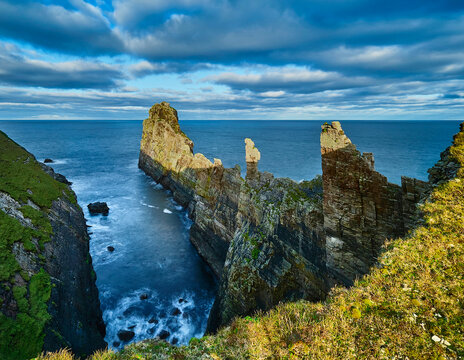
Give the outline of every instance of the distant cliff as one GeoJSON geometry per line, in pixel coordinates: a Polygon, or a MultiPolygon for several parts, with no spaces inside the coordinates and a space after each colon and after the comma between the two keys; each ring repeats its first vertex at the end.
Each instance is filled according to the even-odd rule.
{"type": "Polygon", "coordinates": [[[335,284],[351,285],[356,278],[368,272],[369,268],[376,263],[382,245],[387,238],[401,236],[416,223],[416,205],[430,188],[426,182],[403,177],[401,186],[388,183],[386,178],[374,170],[373,154],[361,154],[346,136],[338,122],[322,125],[321,146],[323,175],[312,180],[298,183],[286,178],[276,178],[271,174],[257,170],[261,155],[251,139],[245,139],[245,152],[247,167],[246,177],[242,179],[239,165],[231,169],[224,168],[220,160],[214,158],[214,164],[201,154],[193,153],[193,143],[180,129],[176,111],[166,103],[153,105],[144,123],[139,162],[139,167],[172,192],[175,200],[188,208],[193,221],[190,237],[199,252],[221,279],[218,294],[209,318],[207,332],[213,332],[237,316],[250,314],[259,309],[268,310],[280,302],[300,299],[323,300],[335,284]]]}
{"type": "Polygon", "coordinates": [[[66,347],[71,348],[76,354],[87,355],[106,346],[104,339],[105,332],[89,249],[89,238],[84,217],[73,192],[62,175],[57,174],[49,167],[36,161],[34,157],[0,131],[0,359],[28,359],[45,350],[52,351],[66,347]]]}

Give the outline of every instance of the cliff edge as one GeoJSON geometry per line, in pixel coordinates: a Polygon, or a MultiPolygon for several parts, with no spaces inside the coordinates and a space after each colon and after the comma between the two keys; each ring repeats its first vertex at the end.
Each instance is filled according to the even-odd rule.
{"type": "Polygon", "coordinates": [[[104,339],[105,332],[89,249],[89,238],[84,217],[73,192],[62,175],[57,174],[49,167],[36,161],[34,157],[0,131],[0,359],[28,359],[43,351],[53,351],[64,347],[71,348],[75,354],[87,355],[106,346],[104,339]]]}

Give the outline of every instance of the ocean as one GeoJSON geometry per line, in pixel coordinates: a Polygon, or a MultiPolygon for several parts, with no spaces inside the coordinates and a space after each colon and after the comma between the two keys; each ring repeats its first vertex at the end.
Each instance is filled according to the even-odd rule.
{"type": "MultiPolygon", "coordinates": [[[[189,241],[190,222],[184,209],[174,202],[169,192],[164,190],[137,167],[142,121],[0,121],[0,129],[42,161],[46,158],[54,159],[52,167],[71,181],[87,220],[91,234],[90,249],[96,274],[104,320],[107,327],[106,340],[111,348],[120,348],[123,344],[118,344],[117,331],[131,328],[136,333],[133,342],[156,336],[164,330],[169,332],[168,341],[179,344],[187,344],[192,337],[201,337],[206,327],[207,316],[213,303],[217,282],[211,271],[198,255],[189,241]],[[111,209],[108,216],[91,216],[87,210],[87,203],[105,200],[111,209]],[[108,245],[116,249],[112,252],[107,250],[108,245]],[[141,300],[142,293],[148,295],[147,299],[141,300]]],[[[244,137],[251,137],[261,153],[260,170],[272,172],[275,176],[292,178],[296,181],[308,180],[321,173],[321,165],[319,141],[321,121],[181,121],[182,130],[195,142],[195,152],[201,152],[210,159],[219,158],[227,168],[239,164],[245,172],[244,137]]],[[[373,152],[377,169],[392,182],[400,184],[401,175],[427,180],[427,170],[438,160],[441,151],[451,144],[452,136],[459,131],[459,121],[342,121],[342,128],[361,152],[373,152]]]]}

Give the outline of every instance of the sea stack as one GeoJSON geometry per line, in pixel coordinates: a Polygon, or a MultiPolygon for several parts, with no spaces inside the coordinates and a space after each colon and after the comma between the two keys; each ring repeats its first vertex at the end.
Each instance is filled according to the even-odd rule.
{"type": "Polygon", "coordinates": [[[415,179],[403,178],[402,186],[389,183],[383,175],[375,171],[373,153],[360,153],[345,134],[339,122],[323,125],[321,131],[322,177],[297,183],[287,178],[276,178],[271,174],[257,170],[261,154],[251,139],[245,139],[246,176],[242,179],[240,167],[224,168],[221,161],[215,158],[213,162],[193,151],[193,143],[180,128],[176,111],[165,102],[152,106],[144,123],[139,162],[139,167],[172,192],[175,199],[188,208],[193,224],[189,235],[192,242],[220,280],[219,290],[208,320],[207,332],[214,332],[220,327],[228,324],[234,317],[251,314],[257,310],[269,310],[280,302],[302,299],[313,300],[324,299],[332,287],[338,284],[351,285],[356,278],[366,274],[377,259],[386,238],[404,235],[416,218],[416,206],[427,190],[428,184],[415,179]]]}

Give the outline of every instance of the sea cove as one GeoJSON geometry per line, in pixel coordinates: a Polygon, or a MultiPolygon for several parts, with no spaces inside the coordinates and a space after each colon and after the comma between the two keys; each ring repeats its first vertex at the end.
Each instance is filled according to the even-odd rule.
{"type": "MultiPolygon", "coordinates": [[[[56,121],[14,122],[0,122],[0,129],[34,153],[39,160],[50,158],[54,161],[51,166],[71,180],[79,202],[85,212],[91,234],[90,246],[107,330],[106,340],[110,346],[117,348],[117,331],[134,326],[134,341],[150,338],[165,330],[170,333],[166,340],[186,344],[193,337],[202,337],[217,286],[213,273],[198,255],[189,240],[190,221],[185,210],[173,201],[172,197],[137,167],[142,125],[139,121],[72,122],[56,121]],[[91,216],[87,211],[87,203],[100,200],[108,202],[111,211],[107,217],[91,216]],[[146,301],[139,298],[142,294],[148,294],[146,301]],[[114,246],[115,252],[109,252],[107,246],[114,246]],[[171,315],[178,308],[182,314],[171,315]]],[[[271,171],[276,176],[289,177],[297,181],[309,180],[321,172],[319,136],[321,121],[181,121],[182,130],[195,142],[195,152],[201,152],[210,159],[220,158],[228,168],[240,163],[243,172],[246,168],[243,138],[251,137],[261,152],[260,171],[271,171]]],[[[342,127],[361,151],[373,152],[376,162],[376,169],[386,175],[390,181],[398,183],[400,175],[427,179],[427,171],[438,159],[440,151],[447,147],[458,126],[456,122],[419,121],[415,122],[391,121],[387,122],[345,121],[342,127]]]]}

